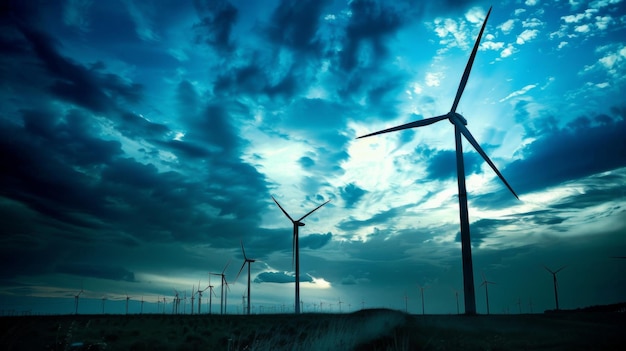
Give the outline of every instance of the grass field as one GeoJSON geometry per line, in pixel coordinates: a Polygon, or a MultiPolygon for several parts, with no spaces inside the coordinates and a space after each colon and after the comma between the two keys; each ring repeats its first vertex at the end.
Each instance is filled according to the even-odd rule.
{"type": "Polygon", "coordinates": [[[360,311],[350,314],[254,315],[250,316],[232,315],[81,315],[4,317],[0,318],[0,350],[155,350],[389,350],[626,350],[626,313],[588,313],[470,316],[444,315],[409,315],[396,311],[380,309],[360,311]]]}

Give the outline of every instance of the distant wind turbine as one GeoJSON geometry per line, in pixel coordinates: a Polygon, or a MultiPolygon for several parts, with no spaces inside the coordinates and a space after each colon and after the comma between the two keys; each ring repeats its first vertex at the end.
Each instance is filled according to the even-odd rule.
{"type": "Polygon", "coordinates": [[[457,289],[451,289],[454,291],[456,300],[456,305],[457,315],[460,314],[459,303],[459,291],[455,290],[457,289]]]}
{"type": "Polygon", "coordinates": [[[102,314],[106,313],[105,312],[105,302],[107,298],[105,297],[107,296],[103,296],[102,299],[102,314]]]}
{"type": "Polygon", "coordinates": [[[425,313],[424,295],[424,290],[428,288],[420,285],[419,287],[421,294],[422,311],[422,315],[426,314],[425,313]]]}
{"type": "Polygon", "coordinates": [[[239,272],[238,273],[235,279],[235,283],[236,282],[240,274],[244,268],[246,264],[248,265],[248,269],[247,290],[247,312],[246,314],[250,315],[250,297],[251,293],[250,290],[251,284],[250,286],[251,280],[251,271],[250,264],[256,261],[255,259],[251,259],[246,256],[245,250],[243,244],[241,240],[241,244],[242,252],[244,257],[244,261],[239,272]]]}
{"type": "Polygon", "coordinates": [[[128,312],[128,308],[129,300],[130,298],[128,294],[126,292],[126,297],[125,302],[126,300],[125,307],[125,313],[127,316],[128,312]]]}
{"type": "Polygon", "coordinates": [[[81,290],[74,296],[75,300],[75,314],[78,314],[78,309],[79,299],[80,295],[84,292],[83,288],[81,286],[81,290]]]}
{"type": "Polygon", "coordinates": [[[490,8],[483,23],[464,72],[451,109],[447,114],[416,121],[358,137],[363,138],[375,135],[417,127],[426,126],[446,119],[455,126],[455,137],[457,172],[459,206],[460,210],[460,226],[462,249],[463,279],[465,307],[465,313],[469,315],[476,314],[475,292],[474,283],[469,220],[462,145],[462,136],[464,136],[494,171],[515,197],[519,199],[515,192],[475,139],[467,128],[467,120],[456,112],[457,107],[468,80],[481,38],[491,11],[490,8]]]}
{"type": "Polygon", "coordinates": [[[194,304],[196,293],[197,295],[200,287],[200,285],[198,285],[198,291],[195,290],[195,285],[192,285],[191,295],[190,299],[191,305],[191,310],[190,314],[193,315],[195,306],[194,304]]]}
{"type": "Polygon", "coordinates": [[[550,270],[548,267],[544,266],[545,269],[552,274],[553,278],[554,291],[555,297],[555,302],[556,310],[559,310],[558,290],[558,285],[557,278],[556,274],[565,268],[565,266],[564,266],[560,268],[555,271],[550,270]]]}
{"type": "Polygon", "coordinates": [[[491,284],[495,284],[494,282],[488,281],[486,279],[484,273],[483,274],[483,281],[480,286],[485,286],[486,299],[487,315],[491,314],[490,313],[489,303],[488,292],[488,285],[491,284]]]}
{"type": "MultiPolygon", "coordinates": [[[[213,275],[220,276],[221,278],[221,294],[220,299],[221,297],[220,306],[220,313],[223,314],[226,312],[227,296],[226,294],[225,296],[225,287],[229,290],[228,284],[225,278],[225,271],[231,262],[229,260],[228,262],[224,268],[221,273],[209,273],[213,275]]],[[[227,295],[227,290],[226,293],[227,295]]]]}
{"type": "Polygon", "coordinates": [[[330,199],[315,208],[297,220],[294,220],[283,208],[272,195],[272,200],[276,203],[281,210],[293,224],[293,245],[292,262],[295,256],[295,314],[300,314],[300,307],[299,303],[300,299],[300,291],[299,289],[300,279],[299,252],[299,227],[306,225],[301,222],[305,218],[326,204],[330,201],[330,199]]]}

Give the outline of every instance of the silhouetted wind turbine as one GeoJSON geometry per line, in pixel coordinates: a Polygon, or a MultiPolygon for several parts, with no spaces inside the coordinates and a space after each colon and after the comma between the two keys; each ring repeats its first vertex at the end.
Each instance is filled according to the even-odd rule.
{"type": "Polygon", "coordinates": [[[125,313],[127,316],[128,312],[128,306],[130,297],[129,297],[127,293],[126,292],[126,297],[125,301],[126,299],[125,308],[125,313]]]}
{"type": "Polygon", "coordinates": [[[419,286],[421,294],[422,311],[422,315],[426,314],[425,313],[424,295],[424,290],[428,288],[427,287],[419,286]]]}
{"type": "Polygon", "coordinates": [[[297,220],[293,220],[293,219],[283,208],[277,201],[272,195],[273,200],[293,224],[293,245],[292,262],[295,256],[295,314],[300,314],[300,304],[299,306],[300,296],[299,286],[300,280],[299,253],[299,227],[306,225],[300,221],[308,216],[326,204],[330,201],[330,199],[315,208],[297,220]]]}
{"type": "Polygon", "coordinates": [[[457,315],[460,314],[459,303],[459,295],[458,297],[459,292],[455,289],[453,289],[454,293],[455,293],[456,303],[457,315]]]}
{"type": "Polygon", "coordinates": [[[236,282],[241,272],[244,268],[247,263],[248,265],[248,269],[247,290],[247,313],[249,316],[250,312],[250,294],[251,296],[250,287],[250,281],[251,275],[250,268],[250,264],[256,261],[255,259],[250,259],[246,256],[245,251],[243,244],[241,240],[241,244],[242,252],[244,257],[244,261],[239,272],[238,273],[235,279],[235,283],[236,282]]]}
{"type": "Polygon", "coordinates": [[[560,268],[555,271],[550,270],[548,267],[544,266],[545,269],[553,275],[554,292],[555,296],[555,300],[556,310],[559,310],[558,290],[557,286],[558,286],[557,278],[556,274],[566,267],[564,266],[560,268]]]}
{"type": "Polygon", "coordinates": [[[486,301],[487,313],[489,316],[490,312],[489,304],[488,291],[488,284],[496,284],[493,282],[487,281],[484,274],[483,275],[483,281],[480,286],[485,286],[486,297],[486,301]]]}
{"type": "Polygon", "coordinates": [[[80,295],[84,292],[83,288],[81,286],[81,290],[74,296],[75,300],[75,314],[78,314],[78,307],[79,299],[80,295]]]}
{"type": "Polygon", "coordinates": [[[228,261],[228,262],[221,273],[209,273],[213,275],[220,276],[221,278],[221,297],[220,295],[221,301],[220,310],[221,314],[224,314],[226,309],[227,300],[227,296],[225,296],[225,291],[224,287],[226,286],[228,290],[228,284],[225,278],[225,274],[224,273],[230,263],[230,261],[228,261]]]}
{"type": "Polygon", "coordinates": [[[464,72],[451,109],[447,114],[416,121],[383,130],[373,133],[358,137],[363,138],[375,135],[417,127],[426,126],[446,119],[455,126],[455,138],[459,205],[460,211],[460,226],[462,249],[463,277],[465,308],[465,313],[469,315],[476,314],[475,296],[470,234],[467,199],[462,144],[462,134],[494,171],[515,197],[519,199],[515,192],[475,139],[467,128],[467,120],[456,111],[459,102],[468,80],[473,63],[478,49],[481,38],[491,11],[490,8],[483,23],[464,72]]]}
{"type": "Polygon", "coordinates": [[[191,315],[195,314],[194,313],[194,311],[195,305],[194,307],[195,295],[199,293],[200,283],[198,286],[198,291],[195,290],[195,285],[192,285],[191,295],[190,299],[191,301],[191,315]]]}

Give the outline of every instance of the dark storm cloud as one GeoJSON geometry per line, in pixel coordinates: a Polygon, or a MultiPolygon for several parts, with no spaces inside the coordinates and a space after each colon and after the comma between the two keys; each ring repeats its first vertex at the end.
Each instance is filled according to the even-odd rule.
{"type": "Polygon", "coordinates": [[[314,52],[319,49],[319,41],[317,37],[317,31],[324,7],[328,4],[329,0],[307,0],[303,1],[293,0],[282,0],[272,14],[267,30],[270,40],[277,44],[286,46],[297,51],[307,51],[314,52]]]}
{"type": "Polygon", "coordinates": [[[352,216],[347,220],[342,221],[338,224],[338,228],[344,231],[348,232],[352,231],[359,230],[366,227],[380,225],[386,225],[389,221],[402,215],[408,207],[412,207],[414,205],[406,205],[404,206],[396,207],[385,211],[381,211],[368,219],[364,220],[355,220],[352,216]]]}
{"type": "Polygon", "coordinates": [[[350,3],[350,10],[352,14],[349,22],[346,28],[346,35],[341,54],[341,66],[345,71],[350,71],[359,65],[360,53],[365,42],[371,45],[371,49],[377,61],[388,53],[385,43],[386,38],[400,28],[403,22],[402,14],[397,12],[397,9],[390,6],[385,3],[373,0],[357,0],[350,3]]]}
{"type": "Polygon", "coordinates": [[[307,156],[302,156],[298,161],[298,162],[302,167],[306,169],[311,168],[314,166],[315,166],[315,162],[312,158],[307,156]]]}
{"type": "Polygon", "coordinates": [[[62,273],[75,275],[83,277],[88,277],[111,280],[120,281],[135,282],[135,277],[134,273],[121,267],[84,263],[72,263],[66,264],[59,265],[56,269],[57,273],[62,273]]]}
{"type": "MultiPolygon", "coordinates": [[[[295,275],[289,273],[283,272],[265,272],[258,274],[254,281],[256,283],[295,283],[295,275]]],[[[307,282],[313,282],[312,276],[307,275],[300,275],[300,283],[307,282]]]]}
{"type": "MultiPolygon", "coordinates": [[[[456,150],[440,150],[432,149],[422,146],[418,146],[416,152],[422,156],[423,158],[428,160],[428,168],[427,166],[428,177],[434,179],[456,179],[456,150]]],[[[465,151],[463,154],[464,166],[466,175],[469,174],[476,174],[480,172],[482,159],[478,153],[465,151]]]]}
{"type": "Polygon", "coordinates": [[[351,183],[340,189],[340,197],[344,200],[346,208],[352,208],[367,192],[353,183],[351,183]]]}
{"type": "Polygon", "coordinates": [[[623,114],[612,117],[602,116],[595,121],[585,118],[579,118],[564,129],[550,130],[534,142],[525,147],[521,152],[525,157],[508,165],[504,171],[509,182],[517,192],[521,193],[535,191],[567,181],[626,166],[626,120],[623,114]]]}
{"type": "Polygon", "coordinates": [[[324,234],[312,234],[304,236],[299,239],[299,244],[301,248],[319,249],[326,245],[327,243],[331,241],[332,237],[332,233],[328,233],[324,234]]]}
{"type": "Polygon", "coordinates": [[[138,102],[141,97],[141,86],[137,84],[124,82],[119,76],[110,73],[105,74],[90,70],[60,55],[52,44],[57,42],[52,38],[33,29],[21,26],[20,30],[31,45],[34,52],[45,66],[50,76],[55,79],[49,87],[50,92],[59,98],[97,112],[111,111],[118,99],[132,103],[138,102]]]}
{"type": "Polygon", "coordinates": [[[237,20],[238,13],[238,9],[232,5],[229,1],[225,0],[210,1],[202,0],[194,0],[194,5],[199,17],[201,18],[200,23],[194,24],[194,28],[196,31],[196,42],[201,42],[212,46],[221,51],[228,51],[232,50],[231,35],[233,27],[237,20]]]}
{"type": "Polygon", "coordinates": [[[81,123],[73,121],[71,112],[65,123],[45,126],[37,123],[39,118],[52,118],[47,113],[25,111],[25,127],[28,131],[16,126],[4,124],[1,129],[0,148],[0,163],[3,170],[0,180],[2,195],[24,203],[29,207],[54,218],[81,226],[92,226],[91,221],[81,214],[95,214],[102,210],[101,203],[94,201],[94,191],[92,179],[88,172],[82,172],[76,169],[82,167],[89,168],[97,166],[102,162],[108,162],[121,152],[119,143],[100,140],[89,135],[78,127],[81,123]],[[38,133],[38,137],[32,137],[32,133],[38,133]],[[54,130],[57,134],[46,134],[54,130]]]}
{"type": "MultiPolygon", "coordinates": [[[[471,224],[471,242],[473,247],[478,247],[483,242],[485,238],[490,237],[494,237],[498,236],[498,228],[504,226],[513,222],[513,220],[481,219],[471,224]]],[[[455,239],[456,242],[461,242],[461,233],[457,232],[455,239]]]]}

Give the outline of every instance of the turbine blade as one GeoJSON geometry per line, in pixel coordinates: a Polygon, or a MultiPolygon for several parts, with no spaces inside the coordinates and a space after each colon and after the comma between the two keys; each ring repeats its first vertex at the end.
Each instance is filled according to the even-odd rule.
{"type": "Polygon", "coordinates": [[[246,262],[245,259],[244,261],[240,269],[240,270],[237,275],[234,281],[235,282],[237,281],[240,274],[243,270],[245,266],[246,262]]]}
{"type": "Polygon", "coordinates": [[[451,119],[465,137],[472,145],[476,151],[477,151],[493,170],[514,196],[519,200],[518,196],[506,180],[481,147],[463,123],[456,118],[451,118],[451,119]]]}
{"type": "Polygon", "coordinates": [[[555,274],[555,272],[554,272],[548,268],[548,267],[544,265],[543,267],[549,272],[553,274],[555,274]]]}
{"type": "Polygon", "coordinates": [[[464,72],[459,86],[455,98],[454,102],[451,109],[451,112],[455,112],[468,80],[472,67],[479,45],[482,36],[488,19],[492,9],[491,6],[483,23],[479,34],[476,41],[469,59],[464,72]]]}
{"type": "Polygon", "coordinates": [[[565,268],[567,267],[565,266],[562,267],[555,271],[555,274],[564,269],[565,268]]]}
{"type": "Polygon", "coordinates": [[[229,260],[223,270],[221,275],[223,276],[225,271],[229,265],[231,261],[232,260],[229,260]]]}
{"type": "Polygon", "coordinates": [[[412,122],[398,126],[379,131],[365,135],[357,137],[357,139],[363,138],[367,137],[386,133],[396,131],[407,129],[411,128],[420,127],[432,124],[447,118],[447,115],[440,115],[442,116],[433,117],[425,119],[412,122]]]}
{"type": "Polygon", "coordinates": [[[243,255],[245,260],[247,260],[247,255],[246,257],[245,250],[243,245],[243,241],[241,241],[241,246],[243,255]]]}
{"type": "Polygon", "coordinates": [[[273,196],[271,196],[273,200],[278,206],[285,215],[293,222],[294,220],[292,218],[282,207],[273,196]]]}
{"type": "Polygon", "coordinates": [[[317,210],[326,204],[331,201],[330,199],[328,200],[306,214],[296,221],[297,222],[299,222],[317,210]]]}

